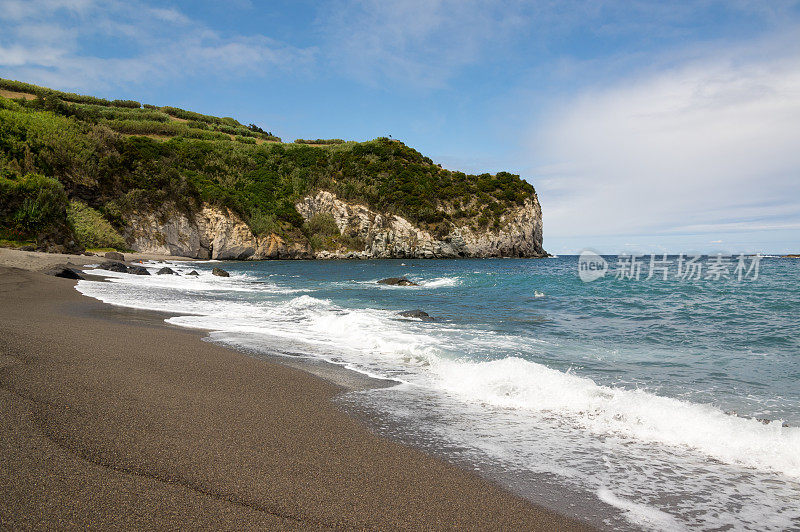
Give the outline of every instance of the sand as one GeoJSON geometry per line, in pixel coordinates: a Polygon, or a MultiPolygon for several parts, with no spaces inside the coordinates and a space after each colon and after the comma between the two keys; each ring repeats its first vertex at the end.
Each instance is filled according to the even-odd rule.
{"type": "MultiPolygon", "coordinates": [[[[0,248],[0,266],[11,267],[34,271],[45,271],[57,265],[71,265],[77,267],[100,263],[109,260],[105,258],[102,252],[92,256],[69,254],[47,253],[6,248],[0,248]]],[[[138,253],[123,253],[126,262],[156,260],[160,261],[173,260],[190,261],[195,259],[185,257],[138,253]]]]}
{"type": "MultiPolygon", "coordinates": [[[[377,529],[474,529],[580,530],[586,527],[526,501],[477,476],[421,452],[378,437],[337,409],[330,399],[343,389],[302,370],[253,358],[203,341],[201,333],[165,326],[162,317],[141,311],[119,310],[78,294],[72,281],[0,265],[0,483],[0,528],[112,528],[315,529],[342,528],[377,529]]],[[[15,255],[13,260],[35,262],[35,257],[15,255]]],[[[10,254],[2,252],[0,259],[8,264],[10,254]]]]}

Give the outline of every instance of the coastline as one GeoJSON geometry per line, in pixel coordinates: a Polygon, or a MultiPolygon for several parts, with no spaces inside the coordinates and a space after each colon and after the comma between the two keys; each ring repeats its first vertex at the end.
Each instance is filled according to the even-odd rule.
{"type": "MultiPolygon", "coordinates": [[[[253,357],[203,340],[204,332],[169,327],[156,312],[120,310],[77,293],[73,281],[0,266],[0,288],[7,303],[2,307],[0,381],[4,456],[9,458],[2,473],[0,518],[3,526],[21,527],[106,525],[131,527],[196,526],[220,528],[352,528],[588,529],[584,525],[532,504],[471,473],[420,452],[372,434],[364,425],[346,415],[331,401],[345,388],[298,368],[253,357]]],[[[84,266],[102,257],[81,257],[84,266]]],[[[61,258],[34,270],[66,262],[61,258]]]]}

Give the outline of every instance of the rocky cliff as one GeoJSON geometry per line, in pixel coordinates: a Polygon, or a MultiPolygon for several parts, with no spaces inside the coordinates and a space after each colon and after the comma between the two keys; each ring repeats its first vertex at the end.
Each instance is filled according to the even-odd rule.
{"type": "Polygon", "coordinates": [[[480,230],[468,225],[454,227],[448,234],[438,238],[414,225],[403,217],[375,212],[362,205],[345,203],[328,191],[320,191],[315,195],[307,197],[295,205],[299,213],[307,220],[318,214],[331,214],[342,235],[356,238],[365,243],[365,249],[356,253],[344,251],[321,251],[316,254],[317,258],[363,257],[368,258],[443,258],[466,257],[536,257],[545,255],[542,245],[542,224],[541,209],[536,197],[501,217],[499,230],[484,229],[480,230]]]}
{"type": "Polygon", "coordinates": [[[124,236],[130,248],[137,252],[181,256],[204,259],[238,260],[289,259],[314,258],[310,246],[306,243],[289,243],[277,235],[255,236],[247,225],[234,213],[229,210],[205,205],[199,212],[189,215],[169,209],[159,212],[134,213],[128,217],[124,236]]]}
{"type": "Polygon", "coordinates": [[[376,212],[362,205],[344,202],[330,192],[320,191],[296,203],[295,208],[306,221],[319,214],[332,216],[341,234],[364,244],[363,250],[338,249],[313,251],[308,242],[289,242],[277,235],[255,236],[244,222],[232,211],[206,205],[192,215],[170,211],[135,213],[128,217],[125,238],[131,248],[140,252],[203,258],[240,260],[328,258],[444,258],[467,257],[540,257],[546,255],[542,247],[542,220],[540,204],[535,196],[502,216],[498,229],[479,229],[469,224],[454,227],[446,234],[438,238],[400,216],[376,212]]]}

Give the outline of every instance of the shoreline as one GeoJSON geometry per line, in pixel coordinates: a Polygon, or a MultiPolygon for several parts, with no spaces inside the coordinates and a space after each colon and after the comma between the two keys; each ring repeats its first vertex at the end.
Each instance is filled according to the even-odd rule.
{"type": "MultiPolygon", "coordinates": [[[[343,413],[332,401],[346,388],[310,373],[307,364],[255,357],[203,340],[206,332],[167,326],[158,313],[113,307],[79,294],[71,281],[17,269],[0,268],[0,287],[9,303],[3,307],[0,377],[4,455],[9,457],[0,510],[1,523],[20,526],[104,524],[147,527],[179,524],[223,528],[249,526],[291,528],[357,527],[585,529],[589,527],[533,504],[472,473],[416,450],[372,434],[365,425],[343,413]],[[152,512],[152,504],[165,512],[152,512]]],[[[360,375],[346,387],[370,386],[360,375]]],[[[342,367],[331,373],[350,372],[342,367]]]]}

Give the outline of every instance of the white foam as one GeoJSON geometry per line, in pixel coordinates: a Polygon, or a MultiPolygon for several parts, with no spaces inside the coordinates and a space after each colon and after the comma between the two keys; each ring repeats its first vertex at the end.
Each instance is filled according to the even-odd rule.
{"type": "Polygon", "coordinates": [[[521,409],[534,413],[557,416],[564,421],[597,434],[612,434],[643,441],[694,449],[723,462],[759,469],[766,469],[800,479],[800,427],[782,427],[781,421],[774,421],[766,425],[756,420],[731,416],[714,407],[655,395],[642,390],[629,390],[598,385],[591,379],[554,370],[542,365],[514,357],[481,363],[441,360],[431,367],[438,375],[443,388],[469,401],[476,401],[506,408],[521,409]]]}
{"type": "Polygon", "coordinates": [[[451,287],[460,284],[460,279],[457,277],[443,277],[429,280],[424,280],[420,281],[420,285],[429,288],[451,287]]]}
{"type": "Polygon", "coordinates": [[[628,520],[635,524],[647,528],[666,532],[686,530],[686,527],[679,522],[676,518],[655,508],[616,496],[608,487],[603,487],[597,490],[597,495],[600,500],[617,508],[623,511],[623,516],[628,520]]]}

